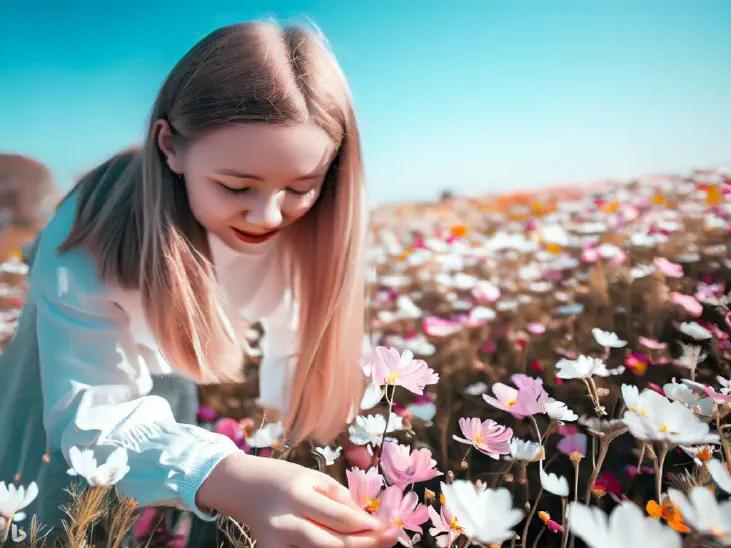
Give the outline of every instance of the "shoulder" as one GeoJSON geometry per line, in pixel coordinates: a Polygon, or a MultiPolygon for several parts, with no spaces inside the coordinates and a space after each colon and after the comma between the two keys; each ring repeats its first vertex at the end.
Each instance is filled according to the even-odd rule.
{"type": "Polygon", "coordinates": [[[32,294],[40,293],[61,298],[70,305],[83,305],[90,296],[108,295],[108,288],[99,275],[96,258],[89,250],[78,247],[66,252],[59,251],[59,247],[69,234],[74,222],[77,202],[77,198],[72,195],[61,204],[39,237],[34,254],[33,264],[30,275],[30,290],[32,294]]]}

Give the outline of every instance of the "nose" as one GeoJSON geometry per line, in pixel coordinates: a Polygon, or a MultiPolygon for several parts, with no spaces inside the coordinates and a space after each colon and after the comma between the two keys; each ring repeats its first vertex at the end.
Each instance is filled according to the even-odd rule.
{"type": "Polygon", "coordinates": [[[250,207],[245,214],[245,218],[248,224],[258,228],[263,232],[273,230],[277,228],[281,225],[283,218],[279,201],[276,195],[264,196],[250,207]]]}

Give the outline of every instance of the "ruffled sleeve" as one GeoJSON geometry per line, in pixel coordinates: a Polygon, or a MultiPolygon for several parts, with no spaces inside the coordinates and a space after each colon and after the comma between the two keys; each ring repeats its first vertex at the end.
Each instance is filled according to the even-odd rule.
{"type": "Polygon", "coordinates": [[[131,335],[129,315],[112,300],[107,289],[98,277],[94,260],[88,253],[77,249],[63,255],[57,253],[58,238],[51,236],[41,239],[31,276],[31,295],[37,307],[37,330],[43,402],[43,416],[50,450],[61,450],[68,462],[70,447],[92,448],[99,464],[118,447],[127,448],[130,470],[116,486],[122,495],[134,498],[142,505],[169,505],[192,511],[203,520],[214,521],[218,514],[205,512],[195,504],[196,492],[212,470],[224,457],[239,450],[230,439],[195,426],[176,423],[168,402],[162,397],[149,395],[152,385],[148,361],[152,355],[142,351],[131,335]]]}

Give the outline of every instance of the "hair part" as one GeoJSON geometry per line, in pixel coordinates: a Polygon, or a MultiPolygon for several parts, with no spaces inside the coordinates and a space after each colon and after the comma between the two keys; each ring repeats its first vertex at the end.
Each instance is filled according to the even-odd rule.
{"type": "Polygon", "coordinates": [[[270,123],[285,125],[313,123],[328,133],[338,148],[316,204],[297,224],[297,229],[283,232],[283,245],[292,275],[292,288],[299,307],[299,350],[294,377],[289,382],[289,412],[285,423],[295,443],[311,435],[323,443],[335,438],[358,407],[364,386],[359,366],[364,328],[364,289],[366,214],[360,140],[348,85],[323,35],[300,26],[282,27],[273,22],[250,22],[219,28],[195,45],[176,65],[166,79],[152,110],[144,148],[119,155],[85,176],[78,184],[79,200],[74,225],[61,250],[84,245],[96,255],[102,278],[140,290],[147,320],[167,360],[198,381],[240,379],[242,351],[224,311],[204,228],[194,219],[184,187],[169,168],[157,144],[156,120],[168,120],[177,145],[182,147],[210,131],[229,124],[270,123]]]}

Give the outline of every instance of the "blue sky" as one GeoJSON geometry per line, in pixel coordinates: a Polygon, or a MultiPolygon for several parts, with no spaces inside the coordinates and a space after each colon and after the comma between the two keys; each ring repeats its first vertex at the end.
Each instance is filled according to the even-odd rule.
{"type": "Polygon", "coordinates": [[[443,188],[476,194],[731,163],[731,2],[724,0],[607,0],[341,1],[247,1],[131,0],[121,3],[80,1],[4,0],[0,22],[0,151],[28,154],[51,166],[61,188],[68,188],[76,175],[140,139],[154,98],[167,72],[196,41],[215,28],[229,23],[270,16],[286,20],[307,15],[326,32],[354,91],[372,197],[378,202],[433,198],[443,188]]]}

